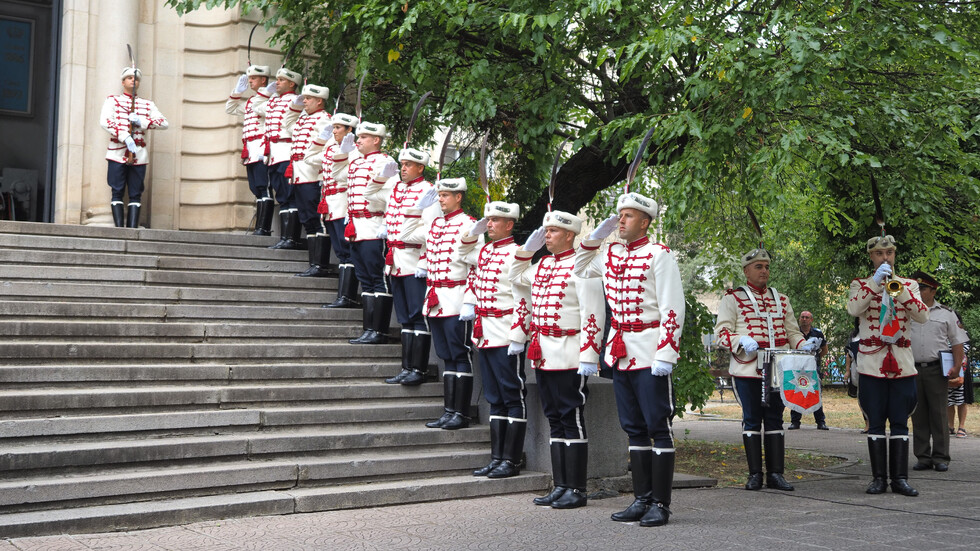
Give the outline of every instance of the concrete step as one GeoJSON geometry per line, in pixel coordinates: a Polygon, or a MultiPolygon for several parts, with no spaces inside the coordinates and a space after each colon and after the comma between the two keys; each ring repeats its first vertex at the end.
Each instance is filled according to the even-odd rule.
{"type": "MultiPolygon", "coordinates": [[[[452,431],[429,429],[417,420],[379,424],[363,423],[256,431],[245,431],[211,434],[171,435],[153,436],[135,435],[128,438],[97,435],[84,439],[5,444],[0,451],[0,471],[37,471],[97,467],[104,470],[113,465],[130,465],[160,462],[216,460],[224,458],[255,460],[293,454],[322,454],[337,450],[371,449],[392,450],[406,447],[485,442],[490,432],[485,425],[452,431]]],[[[6,478],[14,478],[14,474],[7,474],[6,478]]]]}
{"type": "MultiPolygon", "coordinates": [[[[386,450],[344,451],[326,456],[250,461],[230,461],[217,463],[193,464],[153,469],[139,468],[120,469],[94,474],[63,474],[33,477],[29,480],[0,480],[0,511],[11,512],[54,507],[61,503],[75,501],[71,506],[104,504],[110,500],[139,493],[148,497],[171,496],[212,495],[217,493],[299,488],[328,483],[334,485],[382,477],[403,477],[405,473],[403,453],[386,450]]],[[[484,465],[489,459],[489,451],[481,443],[440,446],[414,450],[413,460],[426,464],[428,476],[471,470],[484,465]]]]}
{"type": "MultiPolygon", "coordinates": [[[[117,297],[113,297],[113,302],[90,302],[90,296],[71,302],[60,301],[16,300],[12,297],[6,297],[7,300],[0,300],[0,318],[11,317],[19,320],[61,318],[88,318],[124,320],[157,320],[161,322],[169,321],[203,319],[215,322],[227,321],[256,322],[301,320],[308,323],[336,321],[346,321],[360,323],[363,319],[363,312],[360,308],[340,309],[321,308],[319,302],[300,305],[266,305],[260,304],[238,305],[214,304],[161,304],[147,303],[145,297],[134,297],[134,303],[120,302],[117,297]]],[[[335,298],[328,294],[327,299],[335,298]]],[[[0,283],[0,291],[4,285],[0,283]]]]}
{"type": "Polygon", "coordinates": [[[305,280],[310,278],[295,278],[283,276],[282,286],[247,288],[229,288],[216,285],[212,287],[149,286],[141,282],[118,283],[72,282],[51,281],[43,282],[20,280],[0,280],[0,298],[8,300],[24,300],[32,302],[56,301],[71,302],[100,299],[127,304],[126,309],[133,309],[129,304],[138,302],[197,303],[221,305],[270,306],[319,306],[336,298],[336,279],[320,278],[317,287],[292,289],[292,280],[305,280]]]}
{"type": "Polygon", "coordinates": [[[274,244],[278,239],[274,237],[253,236],[242,233],[198,232],[171,230],[160,230],[144,228],[134,229],[92,226],[66,225],[30,222],[0,221],[0,234],[28,235],[37,237],[54,236],[85,238],[90,240],[103,239],[132,241],[138,240],[219,245],[250,246],[263,248],[274,244]]]}
{"type": "Polygon", "coordinates": [[[292,260],[274,259],[256,260],[222,259],[176,256],[151,256],[114,253],[70,252],[57,250],[0,249],[0,262],[12,265],[27,265],[39,267],[56,266],[101,266],[119,268],[132,268],[186,271],[195,270],[214,271],[219,269],[223,271],[291,274],[305,270],[309,264],[304,260],[292,260]]]}
{"type": "Polygon", "coordinates": [[[0,419],[0,438],[9,443],[14,440],[27,438],[56,439],[83,437],[96,434],[154,433],[198,431],[204,429],[227,430],[231,428],[258,430],[268,427],[284,428],[290,426],[340,424],[364,422],[427,421],[442,415],[442,404],[431,397],[403,397],[378,400],[346,400],[341,403],[319,405],[315,407],[253,407],[241,409],[201,409],[160,413],[141,413],[61,416],[57,417],[0,419]]]}
{"type": "Polygon", "coordinates": [[[543,473],[525,472],[517,477],[502,479],[475,478],[466,473],[456,475],[427,478],[416,477],[368,484],[355,483],[324,487],[222,494],[215,496],[196,497],[29,512],[0,514],[0,534],[7,538],[66,533],[102,532],[144,528],[247,516],[272,515],[379,506],[395,503],[403,504],[545,490],[550,485],[550,476],[543,473]]]}
{"type": "Polygon", "coordinates": [[[272,381],[279,383],[290,381],[322,382],[328,380],[338,382],[351,378],[366,379],[388,377],[399,369],[399,358],[380,357],[373,360],[347,359],[328,361],[317,359],[306,359],[306,363],[269,362],[249,363],[226,362],[216,363],[146,363],[140,362],[60,365],[48,365],[28,364],[18,366],[0,365],[0,384],[8,390],[15,385],[45,386],[70,384],[79,385],[89,385],[138,381],[142,384],[169,382],[191,383],[205,381],[225,384],[272,381]]]}
{"type": "Polygon", "coordinates": [[[319,341],[340,342],[360,335],[363,330],[361,325],[347,321],[328,321],[318,324],[310,324],[300,320],[272,324],[183,322],[163,323],[155,321],[141,321],[122,324],[115,321],[46,321],[35,320],[23,321],[0,318],[0,336],[14,339],[29,336],[33,342],[62,339],[91,339],[106,342],[131,342],[135,340],[142,342],[164,340],[168,342],[205,342],[241,339],[245,342],[266,341],[270,336],[291,341],[310,339],[319,341]]]}
{"type": "Polygon", "coordinates": [[[91,386],[76,388],[38,385],[33,388],[0,390],[0,412],[27,412],[87,410],[111,410],[115,408],[139,408],[142,412],[171,408],[198,408],[209,406],[216,408],[240,408],[255,404],[286,404],[321,403],[332,401],[414,397],[442,397],[442,386],[437,384],[424,384],[414,387],[386,384],[377,379],[365,380],[347,380],[322,383],[263,383],[220,386],[199,384],[191,385],[142,384],[138,386],[91,386]]]}

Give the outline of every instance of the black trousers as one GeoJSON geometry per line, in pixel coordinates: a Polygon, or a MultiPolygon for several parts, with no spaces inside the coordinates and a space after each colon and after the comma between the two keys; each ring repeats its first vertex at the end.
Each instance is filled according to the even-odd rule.
{"type": "Polygon", "coordinates": [[[320,189],[319,182],[304,183],[291,185],[292,189],[292,204],[298,211],[299,219],[306,231],[307,235],[311,236],[318,233],[322,233],[326,231],[321,221],[320,216],[316,211],[320,196],[320,189]]]}
{"type": "Polygon", "coordinates": [[[647,447],[653,446],[660,449],[674,448],[671,430],[671,423],[674,412],[671,376],[653,376],[650,369],[626,371],[615,369],[613,376],[614,390],[621,427],[627,434],[630,446],[647,447]]]}
{"type": "Polygon", "coordinates": [[[858,397],[860,406],[868,419],[869,428],[868,435],[885,435],[885,425],[887,420],[892,436],[908,435],[908,418],[916,406],[916,377],[892,378],[883,378],[860,374],[859,379],[858,397]]]}
{"type": "Polygon", "coordinates": [[[551,439],[580,440],[587,440],[584,411],[588,394],[587,377],[578,374],[575,369],[550,371],[538,369],[536,374],[543,413],[549,421],[551,439]]]}
{"type": "Polygon", "coordinates": [[[362,288],[362,293],[389,293],[384,274],[384,240],[378,239],[371,240],[357,241],[351,243],[351,259],[354,266],[355,274],[362,288]]]}
{"type": "Polygon", "coordinates": [[[769,403],[763,404],[762,398],[762,379],[749,377],[733,377],[733,384],[736,396],[742,408],[743,413],[742,426],[743,431],[757,432],[763,429],[767,432],[782,431],[782,420],[785,407],[781,398],[775,392],[771,393],[769,403]]]}
{"type": "Polygon", "coordinates": [[[466,322],[460,321],[458,315],[448,317],[428,317],[427,320],[436,354],[445,364],[444,370],[448,372],[467,373],[472,373],[472,367],[469,355],[469,331],[466,322]]]}
{"type": "Polygon", "coordinates": [[[412,276],[406,276],[390,277],[393,304],[397,319],[402,328],[418,331],[428,331],[422,311],[426,293],[426,279],[412,276]]]}
{"type": "Polygon", "coordinates": [[[338,260],[338,264],[347,264],[351,263],[351,251],[350,244],[344,236],[344,232],[345,226],[342,218],[323,222],[331,239],[331,245],[334,254],[338,260]]]}
{"type": "Polygon", "coordinates": [[[527,419],[525,398],[526,394],[526,379],[523,364],[518,361],[518,356],[507,355],[507,346],[503,347],[485,348],[479,349],[483,389],[484,395],[488,403],[490,416],[518,419],[527,419]]]}
{"type": "Polygon", "coordinates": [[[142,194],[144,190],[144,182],[147,165],[129,165],[112,161],[108,161],[107,176],[107,182],[112,191],[112,201],[123,201],[124,195],[128,193],[128,201],[132,203],[140,203],[142,194]]]}
{"type": "Polygon", "coordinates": [[[257,199],[261,199],[269,197],[269,171],[268,166],[261,162],[258,162],[245,165],[250,190],[257,199]]]}
{"type": "Polygon", "coordinates": [[[292,208],[292,187],[288,182],[285,176],[285,171],[289,164],[289,161],[285,161],[268,166],[268,182],[276,201],[279,205],[281,210],[292,208]]]}

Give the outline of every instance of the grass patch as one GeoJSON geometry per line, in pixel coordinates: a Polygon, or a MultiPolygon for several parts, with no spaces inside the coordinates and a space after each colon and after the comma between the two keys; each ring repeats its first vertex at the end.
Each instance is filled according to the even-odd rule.
{"type": "MultiPolygon", "coordinates": [[[[719,487],[740,487],[744,485],[748,472],[743,445],[693,440],[675,440],[676,456],[675,471],[717,478],[719,487]]],[[[786,449],[785,456],[785,478],[791,483],[796,480],[819,478],[817,474],[802,472],[800,470],[819,470],[842,463],[842,458],[815,454],[810,451],[786,449]]]]}

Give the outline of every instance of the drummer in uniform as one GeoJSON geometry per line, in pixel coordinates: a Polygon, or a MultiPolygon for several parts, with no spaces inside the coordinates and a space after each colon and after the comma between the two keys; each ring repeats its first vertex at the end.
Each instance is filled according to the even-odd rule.
{"type": "Polygon", "coordinates": [[[488,403],[491,443],[491,462],[473,472],[474,476],[486,476],[490,478],[507,478],[520,474],[527,425],[525,372],[520,357],[527,339],[530,296],[512,285],[508,276],[518,248],[511,233],[519,215],[519,205],[495,200],[485,205],[483,218],[476,222],[462,238],[459,253],[468,263],[476,266],[476,272],[465,292],[460,317],[460,321],[473,321],[472,342],[477,347],[481,366],[484,395],[488,403]],[[490,242],[478,249],[479,238],[486,231],[490,242]]]}
{"type": "Polygon", "coordinates": [[[886,474],[890,475],[892,492],[915,497],[919,493],[907,483],[909,450],[908,418],[916,406],[916,370],[908,329],[909,321],[924,323],[929,319],[929,310],[921,299],[918,283],[914,279],[900,278],[893,276],[897,243],[890,234],[869,239],[866,246],[874,272],[870,277],[854,279],[850,285],[847,312],[858,319],[860,340],[857,367],[859,375],[858,396],[861,408],[868,418],[868,445],[873,479],[865,492],[872,494],[883,494],[888,486],[886,474]],[[885,289],[891,282],[901,289],[893,298],[885,289]],[[886,449],[885,422],[891,427],[886,449]]]}
{"type": "Polygon", "coordinates": [[[811,351],[820,346],[817,338],[806,339],[801,332],[788,298],[768,285],[770,277],[770,253],[760,246],[743,255],[741,261],[747,285],[727,290],[721,301],[714,331],[719,346],[731,352],[729,371],[733,378],[733,386],[743,412],[742,427],[749,473],[745,490],[760,490],[763,484],[762,461],[764,442],[766,471],[765,483],[768,488],[786,491],[795,489],[784,478],[785,435],[782,424],[784,408],[783,400],[776,392],[770,393],[768,403],[763,403],[763,366],[759,356],[759,349],[800,349],[811,351]]]}
{"type": "Polygon", "coordinates": [[[606,344],[605,361],[614,368],[613,382],[620,423],[629,440],[629,452],[635,500],[628,508],[611,516],[612,520],[620,522],[639,521],[641,526],[662,526],[669,521],[675,452],[671,428],[674,406],[671,374],[679,356],[679,346],[685,315],[685,301],[677,262],[668,247],[650,240],[647,233],[658,212],[658,205],[654,200],[637,193],[627,193],[618,198],[616,214],[603,221],[581,244],[575,260],[575,275],[582,278],[602,278],[606,300],[611,308],[610,337],[606,344]],[[612,243],[601,251],[602,241],[617,229],[624,244],[612,243]]]}
{"type": "Polygon", "coordinates": [[[515,286],[530,289],[531,297],[530,339],[527,356],[536,372],[542,409],[550,424],[550,450],[554,487],[548,495],[533,499],[534,503],[558,509],[580,508],[587,504],[586,494],[588,447],[584,413],[588,391],[587,376],[597,374],[604,319],[604,304],[601,279],[595,278],[583,279],[573,274],[575,255],[574,242],[582,227],[582,219],[567,212],[553,211],[545,215],[542,227],[534,231],[518,251],[510,272],[510,278],[515,286]],[[530,260],[543,245],[550,252],[533,267],[530,260]]]}
{"type": "Polygon", "coordinates": [[[269,194],[268,169],[265,163],[265,120],[257,108],[270,99],[265,90],[271,73],[269,66],[251,65],[239,79],[226,104],[226,113],[243,117],[242,149],[241,160],[245,167],[249,187],[256,199],[255,229],[252,235],[271,236],[271,222],[274,208],[273,201],[269,194]],[[241,96],[248,88],[256,93],[246,99],[241,96]]]}

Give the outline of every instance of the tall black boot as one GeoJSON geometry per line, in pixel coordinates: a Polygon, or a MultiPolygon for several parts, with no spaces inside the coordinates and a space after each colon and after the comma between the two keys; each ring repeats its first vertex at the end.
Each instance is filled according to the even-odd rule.
{"type": "Polygon", "coordinates": [[[588,442],[574,442],[565,444],[565,481],[569,489],[551,504],[552,508],[559,509],[570,509],[583,507],[587,505],[588,449],[588,442]]]}
{"type": "Polygon", "coordinates": [[[654,453],[652,449],[631,449],[629,453],[634,495],[635,499],[633,503],[623,511],[611,514],[611,520],[619,522],[632,522],[641,520],[650,509],[653,503],[652,485],[653,459],[654,453]]]}
{"type": "Polygon", "coordinates": [[[486,476],[489,478],[506,478],[519,475],[523,464],[523,453],[527,423],[525,419],[516,420],[512,419],[508,419],[508,425],[505,435],[503,461],[486,476]]]}
{"type": "Polygon", "coordinates": [[[285,248],[286,242],[288,241],[290,229],[287,227],[290,219],[289,215],[289,211],[280,207],[279,218],[280,240],[275,244],[269,247],[271,249],[280,249],[285,248]]]}
{"type": "Polygon", "coordinates": [[[771,489],[775,489],[785,491],[793,491],[794,487],[787,482],[783,476],[784,468],[785,439],[783,432],[766,432],[764,435],[765,453],[765,458],[767,474],[766,479],[766,486],[771,489]]]}
{"type": "Polygon", "coordinates": [[[429,353],[431,344],[431,333],[424,331],[416,331],[413,344],[410,369],[413,371],[401,380],[400,384],[407,386],[416,386],[422,384],[425,380],[428,368],[429,353]]]}
{"type": "Polygon", "coordinates": [[[565,462],[565,452],[567,447],[564,441],[553,441],[550,442],[550,454],[554,485],[553,490],[544,496],[538,497],[533,499],[533,504],[544,506],[550,506],[568,490],[566,479],[565,462]]]}
{"type": "Polygon", "coordinates": [[[469,412],[472,395],[473,385],[473,378],[471,374],[463,373],[453,377],[454,395],[454,415],[441,428],[448,430],[455,430],[468,427],[470,421],[469,412]]]}
{"type": "Polygon", "coordinates": [[[744,489],[755,491],[760,490],[763,484],[762,451],[762,432],[752,431],[743,432],[743,439],[749,471],[749,476],[744,489]]]}
{"type": "Polygon", "coordinates": [[[283,230],[283,236],[278,243],[269,248],[275,249],[298,250],[306,248],[306,244],[300,241],[300,237],[302,230],[302,225],[300,224],[298,211],[295,209],[289,209],[285,214],[285,218],[283,230]]]}
{"type": "Polygon", "coordinates": [[[378,297],[371,293],[365,293],[361,295],[363,311],[362,315],[364,332],[358,337],[348,341],[352,344],[365,344],[366,342],[376,340],[376,334],[373,324],[376,310],[378,309],[378,297]]]}
{"type": "Polygon", "coordinates": [[[307,238],[308,261],[309,267],[303,272],[294,274],[294,277],[310,277],[319,270],[318,264],[320,257],[320,251],[319,242],[321,237],[318,235],[312,235],[307,238]]]}
{"type": "Polygon", "coordinates": [[[110,204],[114,226],[117,227],[124,227],[126,222],[125,215],[125,208],[122,201],[112,201],[110,204]]]}
{"type": "Polygon", "coordinates": [[[907,482],[908,476],[908,468],[909,444],[908,435],[903,436],[891,436],[889,439],[889,475],[891,479],[891,488],[893,493],[898,493],[905,496],[912,497],[918,496],[918,491],[911,487],[907,482]]]}
{"type": "Polygon", "coordinates": [[[412,373],[411,362],[413,346],[415,335],[414,331],[406,330],[402,330],[400,335],[401,337],[401,368],[398,374],[385,379],[385,383],[390,384],[400,384],[406,377],[412,373]]]}
{"type": "Polygon", "coordinates": [[[318,234],[307,238],[307,246],[310,253],[310,268],[304,272],[296,275],[300,277],[326,277],[337,274],[337,271],[329,269],[329,263],[331,247],[331,239],[329,235],[325,234],[318,234]]]}
{"type": "Polygon", "coordinates": [[[360,344],[385,344],[388,340],[388,335],[393,304],[393,299],[392,295],[379,293],[375,295],[375,307],[372,311],[373,315],[370,322],[373,334],[365,338],[360,344]]]}
{"type": "Polygon", "coordinates": [[[444,397],[444,412],[439,419],[426,423],[426,427],[431,428],[443,428],[446,422],[452,418],[455,412],[455,402],[456,398],[455,394],[456,386],[455,382],[456,376],[452,373],[444,373],[443,377],[444,397]]]}
{"type": "Polygon", "coordinates": [[[127,219],[127,228],[138,228],[139,226],[141,203],[131,202],[128,204],[127,219]]]}
{"type": "Polygon", "coordinates": [[[355,308],[358,306],[354,299],[358,284],[353,265],[347,264],[339,265],[338,284],[338,290],[337,297],[334,302],[322,305],[325,308],[355,308]]]}
{"type": "Polygon", "coordinates": [[[268,236],[272,235],[271,228],[272,219],[274,214],[274,204],[271,198],[257,199],[256,206],[256,218],[255,229],[252,235],[264,236],[268,236]]]}
{"type": "Polygon", "coordinates": [[[881,494],[885,492],[887,488],[887,446],[885,435],[869,435],[867,440],[871,467],[873,479],[866,489],[866,493],[871,494],[881,494]]]}
{"type": "Polygon", "coordinates": [[[503,459],[504,440],[508,426],[508,421],[506,418],[492,417],[489,421],[491,444],[491,461],[485,466],[479,469],[474,470],[472,474],[475,476],[486,476],[495,469],[502,463],[503,459]]]}
{"type": "Polygon", "coordinates": [[[640,526],[644,527],[661,526],[667,524],[671,513],[669,506],[671,502],[672,485],[675,459],[675,454],[673,450],[667,451],[661,449],[659,453],[655,451],[652,458],[652,504],[650,510],[640,519],[640,526]]]}

